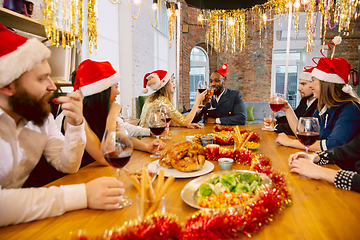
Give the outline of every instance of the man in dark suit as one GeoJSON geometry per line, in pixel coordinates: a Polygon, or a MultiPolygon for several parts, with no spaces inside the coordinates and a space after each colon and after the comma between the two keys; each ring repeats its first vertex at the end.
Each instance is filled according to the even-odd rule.
{"type": "MultiPolygon", "coordinates": [[[[311,117],[315,111],[317,107],[318,100],[313,96],[312,88],[309,86],[312,80],[311,75],[312,68],[304,71],[299,75],[299,83],[298,90],[302,98],[298,106],[294,111],[297,117],[311,117]]],[[[288,135],[294,135],[287,121],[286,116],[283,116],[276,119],[276,124],[273,130],[278,133],[283,132],[288,135]]]]}
{"type": "Polygon", "coordinates": [[[226,75],[227,77],[227,64],[225,63],[217,70],[211,74],[210,79],[210,89],[214,90],[214,96],[210,99],[212,107],[216,109],[210,111],[210,103],[207,103],[196,116],[192,122],[197,122],[201,120],[202,116],[204,116],[204,121],[207,123],[213,123],[227,125],[245,125],[247,120],[247,111],[243,101],[241,92],[236,90],[232,90],[225,87],[225,85],[227,82],[226,75]]]}

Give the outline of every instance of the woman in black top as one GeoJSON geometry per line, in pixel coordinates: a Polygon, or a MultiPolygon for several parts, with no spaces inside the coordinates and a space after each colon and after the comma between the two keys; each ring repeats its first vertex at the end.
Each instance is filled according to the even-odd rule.
{"type": "Polygon", "coordinates": [[[313,154],[306,155],[305,153],[298,153],[290,155],[289,160],[290,172],[295,172],[310,178],[319,179],[334,183],[335,186],[344,189],[360,192],[360,135],[357,135],[352,141],[339,147],[335,147],[321,152],[317,152],[313,154]],[[335,164],[343,170],[337,170],[325,168],[318,165],[335,164]]]}

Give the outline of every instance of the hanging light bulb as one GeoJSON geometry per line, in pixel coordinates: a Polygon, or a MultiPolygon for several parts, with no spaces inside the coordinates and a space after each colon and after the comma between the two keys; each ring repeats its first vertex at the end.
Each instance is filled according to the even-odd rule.
{"type": "Polygon", "coordinates": [[[294,2],[294,6],[297,10],[300,6],[300,2],[301,1],[297,0],[294,2]]]}
{"type": "Polygon", "coordinates": [[[153,5],[152,6],[153,10],[157,10],[158,8],[158,0],[153,0],[153,5]]]}
{"type": "Polygon", "coordinates": [[[199,10],[199,14],[197,18],[198,21],[201,22],[204,20],[203,14],[202,14],[201,10],[199,10]]]}
{"type": "Polygon", "coordinates": [[[229,23],[228,21],[229,25],[233,25],[231,26],[235,25],[234,19],[235,18],[231,17],[229,19],[229,23]]]}
{"type": "Polygon", "coordinates": [[[301,0],[301,3],[304,5],[308,5],[310,2],[310,0],[301,0]]]}
{"type": "Polygon", "coordinates": [[[263,10],[262,8],[262,18],[264,23],[266,23],[267,19],[266,13],[264,8],[263,10]]]}
{"type": "Polygon", "coordinates": [[[137,5],[140,5],[141,4],[141,0],[133,0],[133,3],[137,5]]]}
{"type": "Polygon", "coordinates": [[[171,6],[169,2],[166,2],[167,14],[167,16],[171,16],[172,15],[172,11],[171,6]]]}
{"type": "Polygon", "coordinates": [[[175,15],[178,16],[180,15],[179,8],[178,9],[178,5],[179,4],[175,3],[175,15]]]}

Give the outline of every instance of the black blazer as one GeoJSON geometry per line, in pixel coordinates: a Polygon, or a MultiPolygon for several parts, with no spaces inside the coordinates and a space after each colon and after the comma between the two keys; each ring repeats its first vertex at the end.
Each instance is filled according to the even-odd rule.
{"type": "MultiPolygon", "coordinates": [[[[318,102],[317,98],[307,109],[307,98],[302,98],[298,106],[294,111],[297,117],[311,117],[314,113],[317,108],[317,104],[318,102]]],[[[284,132],[285,134],[290,135],[294,135],[294,134],[291,129],[286,118],[286,116],[282,116],[282,117],[277,118],[277,124],[275,127],[274,131],[278,133],[284,132]]]]}
{"type": "Polygon", "coordinates": [[[197,113],[193,121],[193,122],[197,122],[201,120],[203,115],[205,120],[209,117],[216,118],[220,118],[221,124],[226,125],[245,125],[247,120],[247,111],[243,101],[241,91],[233,90],[225,88],[225,90],[218,103],[216,101],[214,98],[211,101],[213,107],[217,109],[213,110],[208,110],[210,107],[210,103],[206,104],[199,113],[197,113]]]}

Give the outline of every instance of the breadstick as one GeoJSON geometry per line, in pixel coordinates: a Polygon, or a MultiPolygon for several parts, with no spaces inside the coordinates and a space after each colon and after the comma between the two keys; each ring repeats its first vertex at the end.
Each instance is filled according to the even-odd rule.
{"type": "Polygon", "coordinates": [[[132,181],[138,192],[141,193],[141,186],[139,182],[134,176],[135,175],[131,175],[130,178],[132,181]]]}
{"type": "MultiPolygon", "coordinates": [[[[172,176],[170,176],[165,182],[163,187],[161,189],[160,193],[157,197],[156,199],[160,200],[165,194],[166,193],[168,189],[174,181],[176,179],[172,176]]],[[[160,202],[159,200],[158,202],[154,203],[147,212],[146,215],[147,216],[148,216],[156,211],[160,202]]]]}
{"type": "Polygon", "coordinates": [[[146,172],[146,176],[148,184],[149,192],[149,194],[150,200],[154,200],[155,198],[155,194],[151,181],[150,177],[148,172],[146,172]]]}
{"type": "Polygon", "coordinates": [[[164,181],[164,171],[161,169],[159,172],[158,178],[157,180],[157,184],[155,194],[157,198],[159,195],[159,193],[163,185],[164,181]]]}
{"type": "Polygon", "coordinates": [[[250,138],[252,136],[253,132],[250,132],[246,139],[243,143],[241,147],[242,148],[243,148],[247,145],[246,144],[250,138]]]}
{"type": "Polygon", "coordinates": [[[142,170],[141,186],[141,190],[140,201],[141,199],[140,211],[141,219],[143,219],[145,218],[146,206],[146,199],[147,201],[146,192],[146,184],[147,180],[145,176],[146,176],[146,169],[145,166],[142,170]]]}

